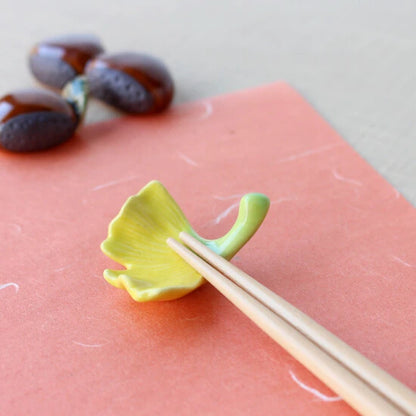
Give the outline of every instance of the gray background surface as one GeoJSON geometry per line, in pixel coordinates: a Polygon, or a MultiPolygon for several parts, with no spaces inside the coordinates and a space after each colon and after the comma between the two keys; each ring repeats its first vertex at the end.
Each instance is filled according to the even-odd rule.
{"type": "MultiPolygon", "coordinates": [[[[337,1],[329,0],[310,1],[234,0],[172,0],[60,1],[0,0],[0,95],[15,89],[36,85],[29,73],[26,62],[27,52],[36,41],[49,36],[66,33],[94,33],[100,36],[108,51],[136,50],[149,52],[162,58],[170,67],[177,85],[176,104],[281,80],[287,81],[307,99],[361,155],[409,200],[416,206],[416,1],[350,0],[337,1]]],[[[118,115],[94,102],[88,110],[87,122],[102,120],[118,115]]]]}

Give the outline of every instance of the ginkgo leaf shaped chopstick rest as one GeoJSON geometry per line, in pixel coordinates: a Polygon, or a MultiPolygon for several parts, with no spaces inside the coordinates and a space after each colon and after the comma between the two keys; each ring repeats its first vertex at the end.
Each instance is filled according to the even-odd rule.
{"type": "Polygon", "coordinates": [[[137,301],[172,300],[183,296],[195,289],[205,282],[204,278],[177,255],[166,243],[167,237],[178,238],[181,231],[185,231],[196,238],[216,253],[227,259],[231,259],[256,231],[264,219],[269,207],[269,200],[265,195],[257,193],[246,194],[240,201],[238,218],[229,232],[222,237],[214,240],[208,240],[201,237],[194,231],[176,202],[160,182],[154,180],[148,184],[136,195],[130,197],[110,224],[107,238],[101,245],[102,251],[109,257],[124,266],[125,270],[104,270],[104,278],[113,286],[127,290],[133,299],[137,301]]]}

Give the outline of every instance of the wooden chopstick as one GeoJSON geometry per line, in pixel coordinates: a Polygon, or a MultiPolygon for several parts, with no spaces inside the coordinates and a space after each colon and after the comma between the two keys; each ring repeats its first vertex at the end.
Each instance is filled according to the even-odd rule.
{"type": "Polygon", "coordinates": [[[416,396],[414,392],[387,373],[316,322],[286,301],[229,262],[209,249],[203,244],[188,234],[183,232],[180,237],[182,241],[196,253],[210,264],[223,272],[230,279],[305,335],[329,354],[382,394],[411,414],[416,414],[416,396]]]}
{"type": "Polygon", "coordinates": [[[219,256],[188,234],[180,233],[181,240],[194,251],[197,255],[172,238],[167,240],[168,245],[233,303],[254,322],[284,348],[353,407],[363,415],[416,415],[416,394],[314,321],[226,260],[219,256]]]}

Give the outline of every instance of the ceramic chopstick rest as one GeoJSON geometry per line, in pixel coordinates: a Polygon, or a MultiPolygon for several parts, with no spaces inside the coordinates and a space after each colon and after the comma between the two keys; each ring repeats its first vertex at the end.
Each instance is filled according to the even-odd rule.
{"type": "Polygon", "coordinates": [[[87,65],[85,71],[90,90],[92,96],[110,105],[128,113],[143,114],[160,112],[167,108],[172,100],[174,92],[173,80],[165,64],[157,58],[146,54],[129,52],[114,54],[103,54],[90,61],[87,65]]]}
{"type": "Polygon", "coordinates": [[[92,35],[65,35],[46,39],[36,44],[32,49],[29,56],[29,65],[32,73],[37,80],[46,85],[54,88],[61,89],[70,81],[79,75],[83,74],[87,63],[96,56],[104,52],[104,49],[97,37],[92,35]]]}
{"type": "Polygon", "coordinates": [[[194,231],[178,205],[161,183],[153,180],[137,194],[129,198],[109,226],[107,239],[101,244],[102,251],[109,257],[124,266],[125,270],[104,270],[104,278],[115,287],[125,289],[133,299],[140,302],[158,300],[169,300],[181,297],[194,290],[204,283],[204,279],[165,244],[168,237],[178,238],[180,232],[185,231],[193,236],[217,253],[227,259],[231,259],[256,231],[264,219],[269,207],[269,200],[265,195],[256,193],[247,194],[241,199],[238,217],[230,231],[222,237],[215,240],[208,240],[201,237],[194,231]]]}
{"type": "Polygon", "coordinates": [[[5,149],[16,152],[28,152],[44,150],[62,143],[72,137],[82,118],[85,110],[85,94],[79,91],[77,96],[77,88],[82,90],[83,80],[76,79],[72,82],[77,85],[74,90],[68,87],[66,98],[49,91],[32,89],[18,91],[8,94],[0,99],[0,143],[5,149]]]}

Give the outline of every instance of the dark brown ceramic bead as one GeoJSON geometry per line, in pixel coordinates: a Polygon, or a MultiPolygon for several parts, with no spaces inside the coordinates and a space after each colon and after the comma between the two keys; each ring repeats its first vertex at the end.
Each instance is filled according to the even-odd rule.
{"type": "Polygon", "coordinates": [[[97,38],[91,35],[68,35],[59,37],[50,38],[38,43],[32,50],[29,59],[29,65],[34,76],[41,82],[52,87],[61,88],[76,76],[83,73],[86,64],[90,60],[104,51],[102,46],[97,38]]]}
{"type": "Polygon", "coordinates": [[[172,78],[167,68],[162,61],[147,54],[131,53],[120,53],[116,54],[105,54],[98,56],[87,64],[85,70],[91,95],[121,110],[131,113],[153,113],[162,111],[169,105],[173,98],[174,86],[172,78]]]}
{"type": "Polygon", "coordinates": [[[0,99],[0,144],[6,149],[17,152],[27,152],[41,150],[49,148],[59,144],[69,139],[74,133],[78,123],[78,118],[73,109],[63,98],[58,95],[48,91],[36,90],[23,90],[6,95],[0,99]]]}

